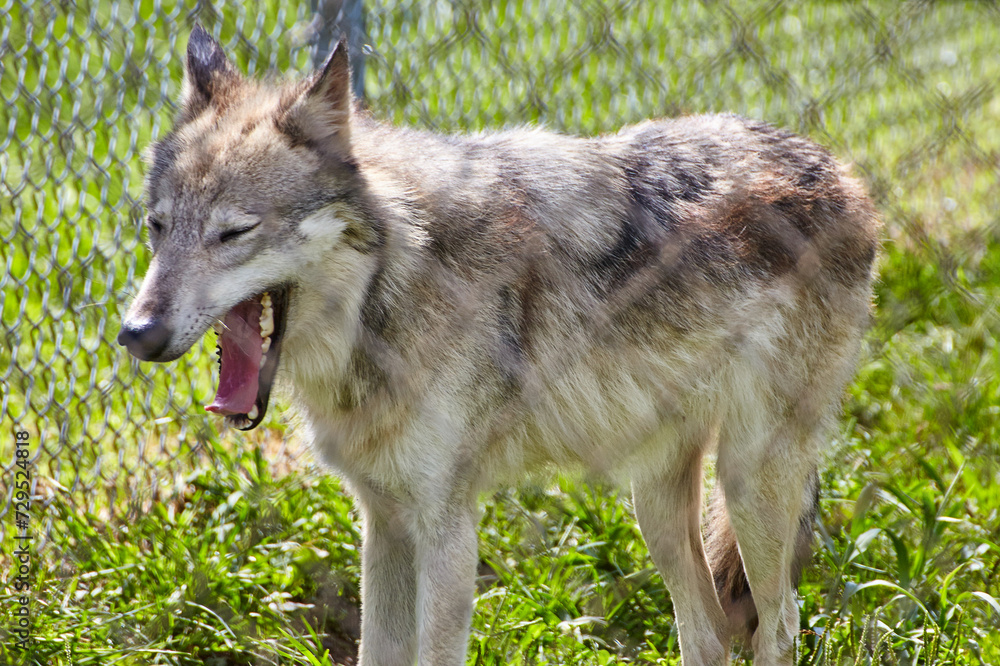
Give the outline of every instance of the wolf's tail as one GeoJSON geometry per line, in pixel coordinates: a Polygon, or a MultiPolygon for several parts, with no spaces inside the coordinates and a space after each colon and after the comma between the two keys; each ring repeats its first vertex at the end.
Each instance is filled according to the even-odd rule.
{"type": "MultiPolygon", "coordinates": [[[[734,533],[729,520],[722,491],[718,486],[713,494],[706,531],[706,552],[713,575],[718,598],[728,618],[735,637],[748,646],[758,623],[757,611],[746,576],[734,533]]],[[[804,492],[803,501],[794,547],[794,555],[791,565],[791,577],[793,586],[797,587],[801,574],[811,557],[813,537],[813,524],[818,506],[819,481],[818,472],[815,468],[811,473],[804,492]]]]}

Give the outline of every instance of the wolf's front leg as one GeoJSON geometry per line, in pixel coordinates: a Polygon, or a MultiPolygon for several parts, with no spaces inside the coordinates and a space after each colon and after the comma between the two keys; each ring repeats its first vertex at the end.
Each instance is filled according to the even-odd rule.
{"type": "Polygon", "coordinates": [[[363,525],[361,595],[362,599],[361,641],[359,658],[360,666],[413,666],[417,649],[416,618],[416,596],[417,584],[415,562],[416,553],[410,529],[401,507],[390,500],[361,492],[359,496],[363,525]]]}
{"type": "Polygon", "coordinates": [[[475,579],[477,560],[476,514],[474,502],[462,503],[459,507],[457,502],[446,508],[442,514],[430,518],[423,516],[417,531],[417,616],[419,639],[419,665],[424,666],[460,666],[465,663],[475,588],[475,579]]]}

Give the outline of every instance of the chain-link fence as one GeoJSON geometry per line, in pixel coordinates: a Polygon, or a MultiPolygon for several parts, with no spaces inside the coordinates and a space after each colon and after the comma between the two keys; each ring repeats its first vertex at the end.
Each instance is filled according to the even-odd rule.
{"type": "MultiPolygon", "coordinates": [[[[146,498],[212,449],[204,444],[246,435],[218,431],[218,422],[200,409],[211,398],[216,364],[203,347],[167,366],[137,363],[114,343],[118,326],[149,259],[141,237],[142,150],[169,128],[182,78],[184,44],[195,21],[219,38],[239,66],[252,74],[307,71],[341,29],[350,34],[358,91],[376,118],[450,132],[541,123],[555,130],[593,135],[648,118],[707,111],[732,111],[807,134],[855,165],[887,220],[888,242],[915,248],[962,284],[962,271],[996,235],[1000,208],[998,102],[1000,15],[994,3],[658,2],[418,2],[347,4],[256,2],[182,5],[172,0],[85,0],[74,3],[7,1],[0,9],[0,134],[0,238],[3,242],[2,310],[4,341],[0,354],[3,423],[28,431],[37,445],[35,494],[45,502],[60,492],[84,509],[109,517],[134,498],[146,498]]],[[[253,435],[259,444],[283,439],[280,410],[271,410],[271,431],[253,435]]],[[[908,310],[881,313],[890,333],[916,314],[908,310]]],[[[5,484],[0,539],[7,544],[12,488],[5,484]]],[[[6,480],[14,464],[9,426],[0,447],[6,480]]]]}

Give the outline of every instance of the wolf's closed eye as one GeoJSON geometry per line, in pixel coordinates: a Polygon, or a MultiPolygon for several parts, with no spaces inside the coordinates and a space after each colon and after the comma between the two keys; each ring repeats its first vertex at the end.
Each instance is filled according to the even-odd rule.
{"type": "Polygon", "coordinates": [[[220,243],[224,243],[235,239],[246,234],[256,228],[261,223],[256,221],[256,223],[240,228],[225,230],[219,236],[220,243]]]}

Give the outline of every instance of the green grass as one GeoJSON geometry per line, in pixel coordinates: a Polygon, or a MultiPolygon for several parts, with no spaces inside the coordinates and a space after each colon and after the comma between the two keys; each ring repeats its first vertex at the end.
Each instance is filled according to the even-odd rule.
{"type": "MultiPolygon", "coordinates": [[[[599,133],[651,116],[726,110],[759,117],[810,135],[854,163],[884,214],[886,233],[873,326],[825,465],[816,554],[801,586],[800,665],[899,664],[974,666],[1000,663],[1000,222],[1000,52],[1000,12],[990,3],[816,2],[651,3],[417,3],[369,8],[368,104],[375,114],[400,123],[458,131],[539,122],[564,132],[599,133]]],[[[212,395],[214,365],[203,349],[168,367],[133,363],[112,342],[121,311],[148,259],[137,233],[143,147],[168,127],[191,19],[218,29],[241,66],[256,71],[306,69],[308,57],[302,43],[309,8],[266,0],[251,8],[206,6],[197,14],[176,1],[78,2],[74,9],[9,1],[1,13],[0,124],[7,138],[0,147],[0,227],[3,421],[31,431],[36,478],[32,655],[12,652],[9,635],[16,594],[0,590],[0,664],[317,664],[349,657],[357,623],[359,541],[348,499],[337,482],[295,452],[296,433],[273,411],[266,429],[250,436],[226,434],[196,408],[212,395]]],[[[575,478],[501,492],[486,501],[480,534],[481,572],[469,663],[526,664],[680,663],[670,603],[635,526],[627,494],[575,478]]],[[[10,582],[13,522],[5,513],[0,569],[10,582]]],[[[0,461],[12,460],[12,437],[0,438],[0,461]]]]}

